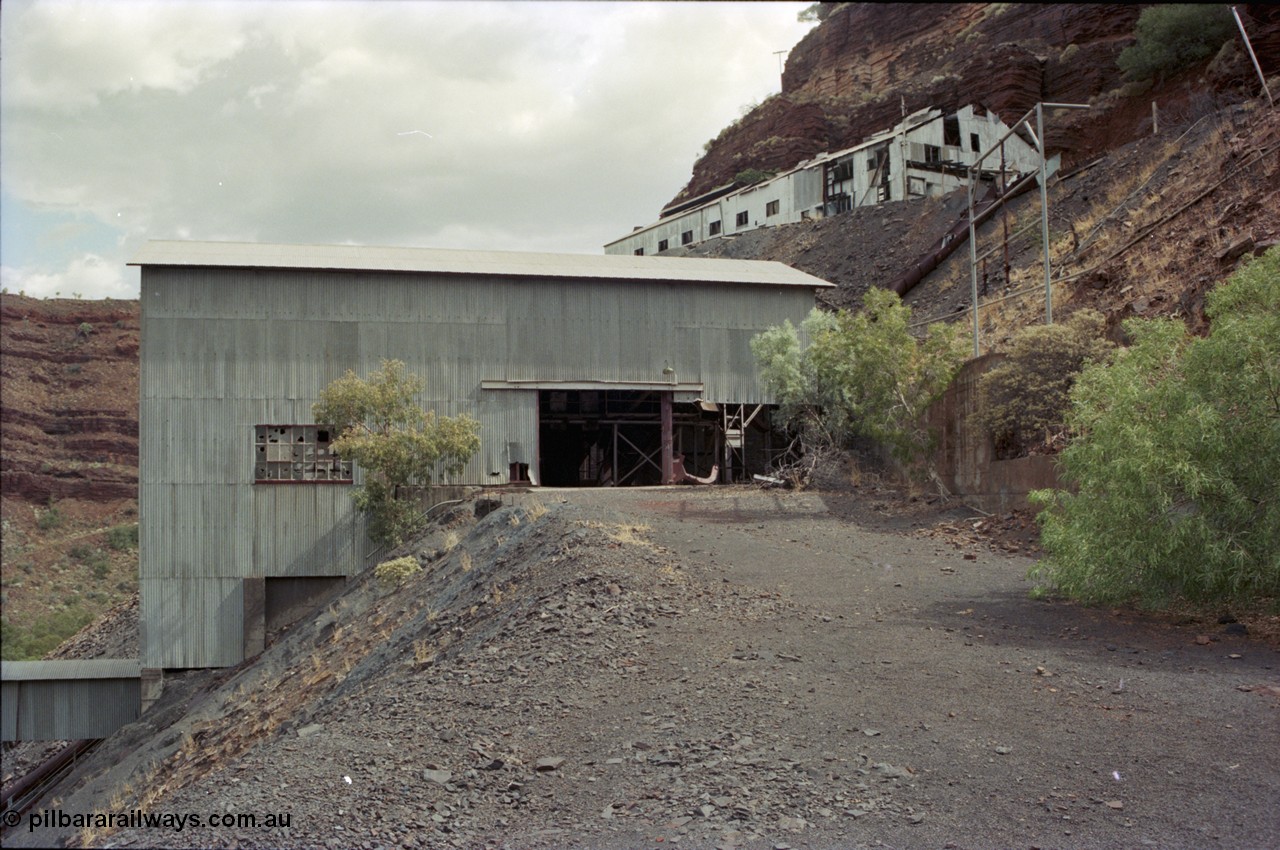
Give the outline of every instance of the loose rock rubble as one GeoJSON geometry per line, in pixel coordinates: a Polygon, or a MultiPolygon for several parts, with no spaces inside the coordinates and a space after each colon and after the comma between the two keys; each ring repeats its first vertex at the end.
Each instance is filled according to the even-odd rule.
{"type": "MultiPolygon", "coordinates": [[[[1280,786],[1255,723],[1248,740],[1218,726],[1197,725],[1196,758],[1224,752],[1249,775],[1217,772],[1211,783],[1155,771],[1170,735],[1205,698],[1239,730],[1273,710],[1274,700],[1236,686],[1267,682],[1266,658],[1236,635],[1206,649],[1062,606],[1003,598],[1027,564],[979,550],[974,558],[899,530],[866,531],[829,513],[817,494],[679,488],[626,494],[540,494],[483,516],[457,510],[419,542],[386,556],[414,555],[425,569],[396,588],[364,574],[326,607],[281,633],[258,659],[240,669],[170,674],[164,697],[142,722],[125,728],[57,792],[64,811],[103,809],[290,818],[287,826],[7,833],[6,846],[44,846],[61,840],[104,847],[507,848],[685,847],[708,848],[1075,846],[1072,836],[1088,837],[1080,846],[1195,846],[1201,838],[1166,791],[1173,780],[1197,806],[1222,806],[1224,796],[1258,802],[1280,786]],[[1168,675],[1230,652],[1221,672],[1189,680],[1168,675]]],[[[1270,829],[1254,808],[1216,824],[1226,846],[1246,846],[1270,829]]]]}

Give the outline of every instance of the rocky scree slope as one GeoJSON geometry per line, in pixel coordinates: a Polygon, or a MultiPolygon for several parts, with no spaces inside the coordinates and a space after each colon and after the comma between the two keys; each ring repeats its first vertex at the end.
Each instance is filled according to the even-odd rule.
{"type": "Polygon", "coordinates": [[[425,568],[398,589],[363,574],[240,669],[173,674],[157,707],[107,741],[57,793],[63,811],[144,809],[159,813],[291,814],[288,829],[211,828],[6,834],[6,846],[50,846],[59,841],[107,847],[535,848],[665,846],[737,848],[991,845],[993,836],[1015,846],[1262,846],[1280,825],[1267,805],[1280,779],[1269,761],[1275,654],[1265,646],[1228,632],[1192,641],[1193,630],[1026,598],[1025,559],[997,557],[927,537],[866,533],[832,518],[823,496],[708,487],[663,491],[586,491],[548,507],[528,496],[477,519],[460,508],[404,551],[425,568]]]}
{"type": "MultiPolygon", "coordinates": [[[[557,847],[584,841],[628,847],[662,821],[672,834],[739,844],[768,830],[801,831],[836,807],[863,815],[910,819],[912,771],[887,763],[866,763],[854,791],[814,790],[802,763],[813,756],[791,748],[777,729],[761,728],[751,718],[750,701],[786,698],[763,680],[739,697],[720,695],[711,705],[742,704],[732,718],[688,715],[649,690],[646,667],[698,649],[673,645],[667,633],[677,618],[693,616],[747,627],[776,618],[793,605],[775,593],[709,585],[690,578],[672,555],[618,515],[576,506],[529,501],[492,512],[477,522],[462,509],[406,551],[426,568],[400,588],[385,587],[367,572],[316,616],[300,623],[242,669],[173,675],[159,704],[141,721],[120,731],[70,781],[61,806],[67,810],[150,808],[163,811],[292,812],[292,827],[261,834],[212,829],[164,833],[167,846],[376,847],[497,847],[513,832],[523,847],[557,847]],[[761,788],[745,796],[734,775],[757,774],[761,788]]],[[[111,834],[46,831],[10,836],[11,846],[41,846],[66,839],[101,846],[146,846],[155,836],[127,830],[111,834]]]]}

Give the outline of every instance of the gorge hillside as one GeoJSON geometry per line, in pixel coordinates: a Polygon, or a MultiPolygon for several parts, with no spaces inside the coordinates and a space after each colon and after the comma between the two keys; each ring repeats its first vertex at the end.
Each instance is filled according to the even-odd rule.
{"type": "MultiPolygon", "coordinates": [[[[780,92],[752,109],[710,141],[672,205],[734,181],[744,171],[780,172],[820,153],[849,147],[890,127],[906,113],[930,107],[951,111],[973,103],[1014,123],[1039,101],[1088,104],[1088,110],[1046,110],[1046,147],[1062,159],[1048,193],[1054,310],[1092,306],[1106,314],[1114,336],[1128,316],[1178,316],[1202,332],[1204,293],[1229,275],[1244,256],[1260,253],[1280,237],[1280,215],[1273,200],[1280,191],[1280,127],[1237,33],[1211,57],[1153,79],[1127,82],[1116,60],[1132,44],[1141,7],[1120,5],[952,4],[826,4],[833,8],[789,54],[780,92]]],[[[861,208],[829,218],[758,230],[667,252],[687,255],[782,261],[839,285],[824,296],[830,307],[857,307],[867,288],[888,285],[919,261],[966,213],[965,192],[861,208]]],[[[989,255],[978,270],[982,349],[998,348],[1017,328],[1044,316],[1044,285],[1039,198],[1031,191],[979,230],[978,251],[989,255]]],[[[972,302],[968,250],[958,250],[905,296],[919,319],[968,320],[972,302]]],[[[1272,5],[1237,6],[1274,95],[1280,88],[1280,11],[1272,5]]]]}
{"type": "MultiPolygon", "coordinates": [[[[690,180],[671,201],[677,203],[730,182],[745,168],[779,172],[819,153],[849,147],[892,126],[906,114],[932,106],[949,112],[970,104],[979,105],[1011,123],[1040,101],[1091,104],[1091,110],[1065,115],[1055,121],[1048,148],[1063,155],[1065,169],[1149,133],[1152,99],[1170,113],[1205,108],[1208,101],[1259,93],[1258,80],[1237,37],[1212,60],[1154,83],[1126,83],[1116,62],[1122,50],[1134,43],[1134,29],[1143,6],[1115,4],[900,4],[824,3],[834,9],[789,52],[780,93],[755,106],[706,144],[704,154],[694,163],[690,180]]],[[[1270,4],[1238,6],[1266,75],[1280,74],[1280,11],[1270,4]]]]}

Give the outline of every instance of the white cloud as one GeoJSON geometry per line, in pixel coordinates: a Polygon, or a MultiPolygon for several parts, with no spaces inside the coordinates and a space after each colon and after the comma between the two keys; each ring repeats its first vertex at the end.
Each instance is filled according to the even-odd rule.
{"type": "Polygon", "coordinates": [[[4,39],[7,84],[5,94],[15,105],[63,112],[98,105],[104,95],[148,89],[185,93],[191,91],[210,67],[231,57],[243,47],[245,35],[224,6],[213,4],[182,4],[152,0],[80,0],[49,0],[40,3],[22,4],[5,21],[13,35],[4,39]],[[41,61],[45,57],[58,57],[61,61],[41,61]]]}
{"type": "MultiPolygon", "coordinates": [[[[590,252],[653,217],[684,183],[703,142],[736,117],[741,106],[778,90],[776,50],[790,48],[806,28],[794,21],[801,4],[717,3],[136,2],[7,2],[2,5],[5,72],[0,81],[0,174],[8,194],[32,210],[61,210],[110,226],[121,238],[120,254],[101,258],[122,264],[145,238],[239,239],[590,252]]],[[[50,268],[71,268],[71,253],[50,268]]]]}
{"type": "Polygon", "coordinates": [[[0,285],[10,293],[24,293],[29,297],[47,298],[52,297],[137,298],[137,280],[127,280],[126,268],[115,258],[108,259],[94,254],[84,254],[71,259],[64,269],[51,272],[27,268],[0,267],[0,285]]]}

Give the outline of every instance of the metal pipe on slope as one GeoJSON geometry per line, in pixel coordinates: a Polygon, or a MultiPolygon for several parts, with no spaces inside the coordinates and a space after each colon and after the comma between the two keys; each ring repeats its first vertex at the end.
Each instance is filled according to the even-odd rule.
{"type": "MultiPolygon", "coordinates": [[[[884,287],[903,297],[928,274],[938,267],[949,255],[968,240],[969,226],[967,211],[954,226],[929,249],[908,269],[884,287]]],[[[994,184],[985,196],[975,207],[974,226],[979,226],[989,219],[999,207],[1000,202],[1010,200],[1025,192],[1037,183],[1038,173],[1032,171],[1015,181],[1002,195],[994,184]]]]}

